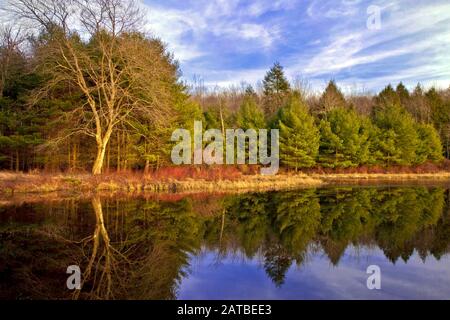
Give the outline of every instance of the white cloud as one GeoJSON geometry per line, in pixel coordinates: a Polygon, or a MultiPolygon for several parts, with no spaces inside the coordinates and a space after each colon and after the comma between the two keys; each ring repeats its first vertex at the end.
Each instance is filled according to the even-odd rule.
{"type": "MultiPolygon", "coordinates": [[[[431,4],[419,7],[400,5],[392,6],[387,2],[383,5],[386,11],[383,17],[381,31],[372,31],[362,27],[356,28],[349,22],[344,28],[341,24],[339,29],[331,30],[331,36],[327,44],[321,48],[319,52],[311,57],[304,57],[289,67],[291,73],[301,72],[307,76],[314,77],[330,74],[339,74],[339,72],[360,65],[377,62],[381,62],[387,59],[409,54],[417,54],[422,52],[428,56],[420,61],[404,61],[399,70],[392,70],[392,74],[383,78],[374,79],[370,82],[377,83],[391,79],[424,79],[428,77],[446,77],[450,80],[450,72],[448,66],[448,52],[450,52],[450,26],[443,23],[450,20],[450,4],[431,4]],[[436,29],[440,23],[440,28],[436,29]]],[[[299,57],[292,57],[297,61],[299,57]]]]}
{"type": "MultiPolygon", "coordinates": [[[[248,17],[266,12],[275,8],[280,8],[284,5],[292,4],[292,0],[286,1],[277,1],[269,5],[263,6],[254,4],[240,9],[240,0],[216,0],[206,2],[202,1],[187,9],[168,8],[163,6],[156,6],[151,4],[145,5],[148,11],[148,28],[156,35],[160,37],[169,44],[169,48],[181,62],[203,57],[206,53],[205,48],[201,48],[198,42],[205,41],[212,36],[218,38],[223,37],[229,39],[231,44],[234,40],[241,41],[250,41],[253,48],[269,49],[278,37],[278,30],[272,24],[269,28],[262,24],[248,22],[248,17]],[[187,35],[193,38],[189,43],[186,39],[187,35]]],[[[246,47],[241,45],[240,50],[247,51],[246,47]]]]}
{"type": "Polygon", "coordinates": [[[350,0],[344,1],[332,1],[316,0],[311,2],[307,9],[307,13],[310,18],[317,19],[321,19],[328,18],[326,19],[343,18],[352,16],[358,13],[358,6],[359,1],[350,0]]]}
{"type": "Polygon", "coordinates": [[[353,81],[363,81],[364,77],[358,73],[369,74],[371,70],[361,71],[361,66],[375,63],[393,68],[365,82],[370,87],[398,80],[409,81],[426,80],[435,77],[436,83],[445,84],[450,77],[448,54],[450,49],[450,3],[438,0],[427,2],[423,1],[414,3],[406,0],[379,0],[375,3],[382,8],[381,30],[367,30],[366,25],[367,14],[366,7],[373,2],[358,0],[325,1],[313,0],[309,4],[296,0],[248,1],[230,0],[190,0],[179,8],[166,6],[155,1],[149,4],[149,28],[169,44],[169,48],[189,71],[206,77],[211,85],[217,84],[225,86],[236,84],[243,80],[253,84],[262,79],[266,70],[250,67],[243,71],[241,66],[234,70],[228,66],[223,66],[213,60],[224,57],[219,45],[236,57],[226,57],[239,62],[240,54],[253,54],[266,55],[269,61],[283,60],[288,76],[294,77],[298,74],[318,80],[332,75],[348,86],[353,81]],[[328,34],[322,32],[316,37],[307,38],[306,48],[289,37],[306,34],[312,30],[289,30],[289,20],[296,19],[305,19],[309,28],[328,29],[328,34]],[[264,14],[277,10],[286,10],[275,19],[261,18],[264,14]],[[289,17],[289,11],[304,9],[304,17],[289,17]],[[285,54],[279,51],[281,44],[298,49],[285,54]],[[408,56],[408,61],[399,59],[408,56]]]}

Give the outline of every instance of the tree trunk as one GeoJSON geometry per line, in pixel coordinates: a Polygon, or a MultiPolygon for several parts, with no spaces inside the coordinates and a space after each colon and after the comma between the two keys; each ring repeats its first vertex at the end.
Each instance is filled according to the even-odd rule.
{"type": "Polygon", "coordinates": [[[69,141],[68,146],[68,157],[67,172],[71,172],[72,168],[71,161],[71,145],[69,141]]]}
{"type": "Polygon", "coordinates": [[[148,174],[150,170],[150,161],[147,159],[146,159],[144,171],[144,174],[148,174]]]}
{"type": "Polygon", "coordinates": [[[107,160],[106,171],[109,175],[110,169],[110,152],[111,146],[110,148],[110,143],[108,143],[107,150],[107,160]]]}
{"type": "Polygon", "coordinates": [[[120,160],[121,162],[120,153],[120,135],[118,131],[117,136],[117,172],[120,172],[120,160]]]}
{"type": "Polygon", "coordinates": [[[77,165],[78,154],[78,150],[77,143],[75,143],[73,147],[74,147],[73,150],[72,154],[73,154],[72,168],[73,170],[77,170],[78,164],[77,165]]]}
{"type": "Polygon", "coordinates": [[[96,159],[93,166],[92,170],[92,174],[95,175],[100,175],[102,172],[106,148],[103,142],[102,145],[98,146],[97,150],[97,154],[96,159]]]}
{"type": "Polygon", "coordinates": [[[19,169],[20,164],[19,153],[20,152],[16,150],[16,172],[19,172],[20,168],[19,169]]]}
{"type": "Polygon", "coordinates": [[[97,141],[97,154],[92,170],[92,174],[95,175],[99,175],[102,173],[104,162],[106,151],[112,131],[111,127],[105,135],[103,139],[99,138],[97,141]]]}

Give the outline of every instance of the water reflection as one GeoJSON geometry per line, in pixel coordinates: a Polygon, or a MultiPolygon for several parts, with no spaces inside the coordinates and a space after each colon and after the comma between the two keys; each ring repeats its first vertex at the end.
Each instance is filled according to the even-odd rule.
{"type": "Polygon", "coordinates": [[[430,274],[429,287],[450,283],[431,274],[450,267],[447,256],[450,246],[450,219],[449,190],[439,187],[433,188],[421,187],[371,188],[339,188],[222,196],[210,195],[181,196],[177,195],[166,195],[144,198],[95,197],[88,200],[71,199],[60,201],[0,206],[0,299],[138,299],[225,298],[210,293],[205,289],[211,284],[231,290],[229,298],[238,297],[238,287],[248,293],[242,298],[261,298],[258,292],[263,286],[272,293],[269,298],[345,298],[346,289],[350,290],[350,280],[340,285],[345,287],[341,294],[328,292],[330,283],[312,282],[315,276],[305,277],[312,269],[321,270],[330,264],[334,266],[332,283],[350,276],[341,274],[342,266],[347,267],[362,255],[385,265],[391,277],[396,276],[399,283],[414,284],[415,279],[406,273],[394,272],[400,268],[399,261],[412,267],[420,258],[430,274]],[[80,265],[83,274],[81,291],[70,291],[65,288],[67,265],[80,265]],[[292,286],[303,271],[302,285],[310,290],[295,291],[292,286]],[[261,271],[266,279],[261,280],[261,271]]]}

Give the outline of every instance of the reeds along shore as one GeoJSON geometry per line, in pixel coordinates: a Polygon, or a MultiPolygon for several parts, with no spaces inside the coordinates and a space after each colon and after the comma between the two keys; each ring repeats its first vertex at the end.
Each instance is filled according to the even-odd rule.
{"type": "Polygon", "coordinates": [[[187,192],[192,191],[223,192],[259,191],[321,186],[332,183],[347,183],[368,182],[373,183],[389,181],[397,182],[427,182],[434,181],[450,183],[450,171],[444,166],[431,168],[428,172],[421,168],[391,168],[391,170],[383,170],[374,168],[364,171],[360,168],[344,170],[317,170],[306,172],[283,172],[274,176],[263,176],[257,173],[257,168],[242,170],[238,170],[234,167],[224,168],[213,168],[203,169],[186,167],[166,168],[147,174],[140,172],[128,172],[94,175],[79,173],[62,173],[58,174],[44,173],[26,173],[0,172],[0,194],[5,195],[20,193],[45,193],[62,191],[67,192],[95,192],[99,191],[124,192],[187,192]]]}

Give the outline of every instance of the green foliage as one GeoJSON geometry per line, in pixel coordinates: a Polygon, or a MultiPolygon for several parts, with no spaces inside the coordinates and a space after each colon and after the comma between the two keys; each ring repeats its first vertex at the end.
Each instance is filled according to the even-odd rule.
{"type": "Polygon", "coordinates": [[[370,143],[369,139],[370,135],[370,128],[367,124],[367,120],[358,115],[351,109],[338,108],[333,110],[326,114],[326,118],[321,121],[320,127],[321,133],[320,160],[320,164],[326,167],[354,167],[368,163],[370,155],[370,143]]]}
{"type": "Polygon", "coordinates": [[[174,144],[171,140],[171,136],[174,130],[179,129],[186,129],[190,131],[193,136],[194,128],[194,121],[203,121],[203,115],[199,106],[195,102],[191,101],[185,95],[180,95],[180,98],[174,108],[174,114],[167,118],[167,120],[164,124],[152,123],[142,123],[138,121],[130,123],[133,129],[136,142],[134,145],[135,150],[138,154],[139,158],[145,162],[147,167],[157,168],[163,165],[170,165],[169,159],[174,144]]]}
{"type": "Polygon", "coordinates": [[[416,152],[417,158],[415,163],[423,163],[429,160],[437,162],[443,160],[442,151],[442,146],[440,138],[438,133],[432,125],[428,124],[417,124],[416,128],[419,140],[416,152]]]}
{"type": "Polygon", "coordinates": [[[275,114],[279,108],[283,106],[291,90],[290,85],[288,81],[285,76],[283,68],[277,61],[272,68],[268,71],[263,81],[264,95],[265,100],[264,105],[264,109],[267,117],[269,118],[275,114]]]}
{"type": "Polygon", "coordinates": [[[320,139],[319,131],[314,122],[314,118],[310,115],[306,106],[300,97],[293,95],[287,105],[282,108],[279,112],[277,126],[280,131],[280,157],[281,163],[296,170],[300,168],[308,168],[314,166],[318,155],[320,139]]]}
{"type": "MultiPolygon", "coordinates": [[[[183,128],[193,131],[194,120],[203,121],[203,130],[229,128],[255,129],[274,128],[280,129],[280,147],[281,165],[291,169],[311,168],[317,165],[330,168],[346,168],[367,165],[415,165],[430,161],[442,161],[443,147],[446,155],[450,157],[450,102],[444,93],[432,88],[425,94],[419,84],[412,93],[401,83],[394,88],[389,84],[374,100],[376,106],[364,115],[345,98],[335,81],[330,81],[320,98],[306,102],[292,90],[281,65],[277,62],[267,73],[263,82],[263,95],[259,96],[250,85],[237,95],[210,96],[212,103],[204,103],[188,96],[187,87],[178,81],[178,66],[161,42],[155,39],[148,39],[140,33],[131,33],[121,36],[119,40],[126,44],[139,43],[167,69],[155,78],[153,91],[161,93],[159,98],[146,91],[138,93],[139,99],[155,101],[147,110],[142,110],[120,125],[119,133],[113,135],[108,146],[108,168],[127,169],[147,169],[170,165],[170,152],[174,144],[169,140],[174,129],[183,128]],[[154,121],[145,114],[151,109],[151,113],[160,115],[160,121],[154,121]],[[310,115],[310,107],[315,117],[310,115]]],[[[35,168],[60,169],[87,169],[93,162],[96,153],[91,138],[81,134],[84,129],[92,131],[94,122],[88,122],[80,129],[80,122],[93,117],[87,110],[85,120],[74,117],[74,110],[86,104],[86,99],[77,87],[65,81],[60,81],[39,101],[35,101],[35,89],[40,89],[49,79],[46,61],[51,64],[55,62],[48,51],[61,30],[39,34],[32,42],[32,54],[28,56],[18,51],[13,53],[11,64],[1,66],[7,77],[2,83],[0,98],[0,169],[27,170],[35,168]],[[65,135],[66,140],[58,140],[65,135]]],[[[99,32],[85,42],[76,34],[71,35],[70,40],[76,50],[85,52],[96,68],[102,58],[98,43],[110,37],[106,32],[99,32]]],[[[137,62],[119,58],[118,68],[129,62],[137,62]]],[[[0,48],[0,58],[4,59],[5,51],[0,48]]],[[[131,77],[124,82],[133,81],[131,77]]]]}
{"type": "Polygon", "coordinates": [[[326,113],[336,108],[345,108],[347,104],[345,98],[343,94],[337,86],[334,80],[331,80],[328,84],[325,90],[320,99],[319,104],[321,114],[326,113]]]}
{"type": "Polygon", "coordinates": [[[316,190],[311,189],[300,192],[288,192],[276,194],[273,200],[276,205],[276,214],[274,224],[277,232],[280,236],[281,243],[292,252],[302,252],[306,250],[308,245],[317,233],[320,228],[320,224],[321,216],[319,200],[316,194],[316,190]]]}
{"type": "Polygon", "coordinates": [[[283,68],[277,61],[272,68],[268,72],[265,77],[263,81],[264,91],[265,95],[280,94],[278,93],[288,92],[290,89],[290,85],[285,76],[283,68]]]}
{"type": "Polygon", "coordinates": [[[380,160],[388,165],[394,164],[401,165],[410,165],[416,162],[416,150],[419,144],[419,138],[415,128],[415,123],[411,115],[406,112],[401,106],[393,104],[395,105],[385,106],[377,110],[374,117],[374,122],[380,130],[376,142],[378,151],[381,156],[380,160]]]}
{"type": "Polygon", "coordinates": [[[426,94],[427,101],[430,105],[432,113],[432,119],[436,128],[440,129],[444,126],[450,123],[450,104],[444,102],[444,101],[440,96],[435,88],[431,88],[426,94]]]}
{"type": "Polygon", "coordinates": [[[396,106],[400,106],[401,104],[401,100],[397,92],[393,89],[392,85],[389,84],[389,85],[382,90],[376,98],[377,109],[380,109],[389,108],[394,105],[396,106]]]}
{"type": "Polygon", "coordinates": [[[400,82],[396,88],[396,93],[398,96],[401,104],[405,107],[409,104],[410,95],[409,92],[402,82],[400,82]]]}
{"type": "Polygon", "coordinates": [[[30,299],[49,298],[71,299],[72,295],[59,284],[66,281],[63,274],[54,278],[71,263],[76,260],[84,271],[91,262],[93,277],[82,277],[85,282],[80,298],[101,298],[108,291],[117,299],[175,299],[179,282],[188,271],[193,257],[206,252],[213,256],[215,264],[235,256],[245,262],[260,260],[267,277],[279,288],[284,284],[287,273],[295,263],[301,269],[311,256],[326,256],[333,265],[338,266],[347,249],[355,250],[380,247],[385,257],[395,264],[400,259],[407,262],[416,251],[424,261],[428,256],[438,259],[448,254],[450,241],[450,216],[447,192],[445,188],[407,187],[365,188],[341,187],[333,188],[233,195],[223,197],[185,196],[175,199],[166,196],[133,199],[111,198],[98,199],[100,211],[85,200],[0,206],[0,216],[5,223],[0,224],[0,238],[5,239],[0,248],[0,257],[3,269],[2,280],[7,289],[0,290],[0,295],[5,298],[26,297],[30,299]],[[111,286],[102,289],[95,276],[107,268],[118,271],[110,273],[111,286]],[[104,221],[104,231],[110,240],[108,248],[105,241],[95,242],[98,236],[99,220],[104,221]],[[37,286],[34,280],[36,275],[45,280],[37,286]],[[110,251],[108,260],[102,253],[110,251]],[[81,219],[67,219],[73,215],[81,219]]]}
{"type": "Polygon", "coordinates": [[[245,130],[249,129],[253,129],[257,130],[267,128],[263,112],[262,111],[257,104],[253,95],[246,94],[243,102],[237,114],[236,122],[238,127],[245,130]]]}

